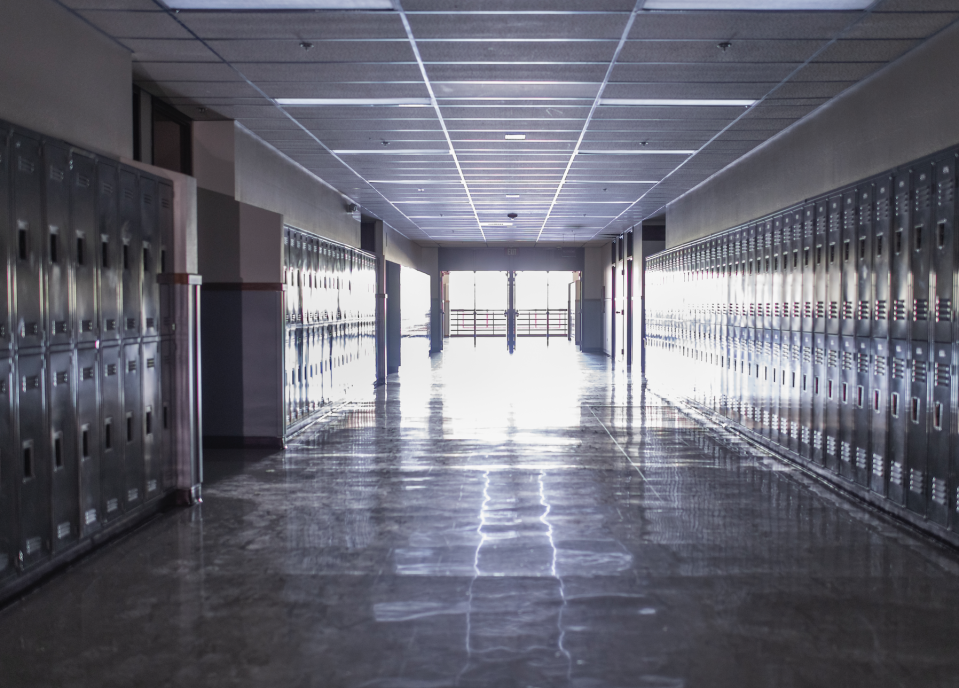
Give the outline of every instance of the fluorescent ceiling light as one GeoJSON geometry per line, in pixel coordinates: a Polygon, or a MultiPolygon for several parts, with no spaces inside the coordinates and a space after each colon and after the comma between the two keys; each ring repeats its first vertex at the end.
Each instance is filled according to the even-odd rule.
{"type": "Polygon", "coordinates": [[[741,10],[764,11],[787,11],[792,10],[815,11],[862,10],[872,4],[873,0],[647,0],[642,7],[647,10],[741,10]]]}
{"type": "Polygon", "coordinates": [[[170,9],[200,10],[389,10],[393,9],[391,0],[163,0],[170,9]]]}
{"type": "Polygon", "coordinates": [[[520,198],[520,195],[518,194],[506,194],[505,197],[508,198],[520,198]]]}
{"type": "Polygon", "coordinates": [[[713,106],[746,107],[752,106],[757,101],[745,99],[618,99],[604,98],[600,100],[600,106],[678,106],[682,107],[691,106],[713,106]]]}
{"type": "Polygon", "coordinates": [[[338,155],[366,155],[370,154],[377,155],[450,155],[450,151],[446,150],[430,149],[399,149],[391,150],[383,148],[384,149],[360,150],[334,150],[332,152],[338,155]]]}
{"type": "Polygon", "coordinates": [[[486,223],[481,223],[482,226],[493,227],[509,227],[513,226],[513,223],[491,222],[486,223]]]}
{"type": "Polygon", "coordinates": [[[584,150],[580,150],[578,155],[692,155],[698,151],[693,150],[584,150]]]}
{"type": "Polygon", "coordinates": [[[514,134],[505,134],[505,140],[525,140],[527,135],[523,134],[514,133],[514,134]]]}
{"type": "Polygon", "coordinates": [[[282,106],[387,106],[412,107],[426,107],[431,105],[431,101],[427,98],[277,98],[276,103],[282,106]]]}

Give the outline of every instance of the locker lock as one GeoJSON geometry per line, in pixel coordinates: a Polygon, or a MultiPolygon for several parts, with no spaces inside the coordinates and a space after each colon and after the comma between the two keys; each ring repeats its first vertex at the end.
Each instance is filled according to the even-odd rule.
{"type": "Polygon", "coordinates": [[[15,563],[15,566],[18,571],[22,571],[24,567],[24,554],[21,549],[18,553],[17,559],[15,563]]]}

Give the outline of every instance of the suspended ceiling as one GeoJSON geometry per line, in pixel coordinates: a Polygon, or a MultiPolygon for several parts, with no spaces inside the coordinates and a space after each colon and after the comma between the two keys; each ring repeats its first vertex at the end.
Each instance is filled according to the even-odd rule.
{"type": "Polygon", "coordinates": [[[662,212],[666,204],[869,75],[959,19],[959,0],[882,0],[861,11],[656,11],[627,0],[406,0],[389,11],[174,11],[153,0],[59,0],[62,4],[133,52],[135,82],[196,120],[232,118],[409,238],[422,243],[523,242],[581,245],[624,230],[662,212]],[[279,105],[278,99],[391,99],[403,105],[279,105]],[[614,100],[754,100],[754,105],[623,105],[614,100]]]}

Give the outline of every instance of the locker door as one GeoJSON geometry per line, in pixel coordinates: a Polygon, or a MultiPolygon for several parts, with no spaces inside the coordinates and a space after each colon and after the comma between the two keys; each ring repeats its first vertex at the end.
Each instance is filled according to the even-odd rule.
{"type": "Polygon", "coordinates": [[[760,362],[761,368],[759,382],[761,392],[760,401],[762,410],[761,417],[761,431],[764,437],[773,440],[773,418],[776,414],[773,396],[774,389],[772,382],[774,370],[772,353],[773,349],[773,334],[772,330],[765,329],[760,331],[762,342],[761,358],[760,362]]]}
{"type": "Polygon", "coordinates": [[[890,336],[890,316],[892,296],[892,273],[894,241],[892,235],[892,220],[891,201],[893,182],[892,177],[887,176],[878,178],[874,186],[874,197],[875,203],[873,233],[873,306],[872,337],[884,338],[890,336]]]}
{"type": "Polygon", "coordinates": [[[18,556],[21,567],[28,568],[45,558],[51,551],[51,462],[46,432],[47,426],[45,415],[46,406],[43,356],[38,354],[25,355],[21,354],[17,360],[17,384],[16,411],[18,418],[18,429],[16,445],[20,459],[18,504],[20,517],[20,539],[18,556]]]}
{"type": "Polygon", "coordinates": [[[747,268],[745,285],[746,289],[746,304],[747,310],[745,326],[751,329],[755,329],[759,320],[758,316],[760,293],[760,269],[761,255],[757,244],[759,240],[757,225],[750,225],[746,230],[746,253],[747,268]]]}
{"type": "MultiPolygon", "coordinates": [[[[828,343],[826,335],[817,333],[813,335],[813,357],[812,376],[809,381],[811,388],[812,414],[811,432],[812,436],[812,460],[821,465],[827,465],[831,468],[835,468],[836,434],[827,434],[833,431],[833,427],[827,427],[827,411],[826,396],[827,378],[832,370],[828,368],[826,358],[827,346],[833,343],[831,339],[828,343]]],[[[830,421],[833,411],[830,407],[830,421]]]]}
{"type": "Polygon", "coordinates": [[[72,157],[71,188],[71,211],[73,230],[73,263],[75,294],[74,301],[76,317],[75,329],[77,342],[92,343],[99,339],[99,319],[97,303],[97,249],[100,243],[97,229],[96,190],[94,182],[96,171],[94,160],[89,157],[77,154],[72,157]]]}
{"type": "Polygon", "coordinates": [[[17,494],[16,485],[19,478],[18,453],[14,451],[13,398],[15,382],[13,360],[8,358],[0,358],[0,580],[13,574],[19,545],[18,522],[16,504],[17,494]]]}
{"type": "Polygon", "coordinates": [[[907,442],[910,411],[910,397],[911,383],[908,376],[911,363],[908,345],[903,341],[889,340],[890,360],[889,438],[888,447],[889,462],[888,485],[888,497],[897,504],[905,506],[908,473],[907,460],[907,442]]]}
{"type": "Polygon", "coordinates": [[[16,132],[12,138],[11,165],[13,200],[13,221],[11,243],[11,261],[15,263],[15,321],[16,325],[15,342],[19,349],[40,346],[44,340],[44,310],[42,304],[42,265],[45,234],[42,227],[41,174],[42,167],[39,141],[16,132]]]}
{"type": "Polygon", "coordinates": [[[42,239],[45,282],[45,300],[46,310],[45,327],[48,343],[52,345],[69,344],[73,341],[74,314],[71,305],[71,266],[73,259],[70,207],[70,155],[66,148],[47,141],[43,145],[44,171],[44,230],[42,239]]]}
{"type": "Polygon", "coordinates": [[[955,426],[954,415],[956,407],[954,385],[952,379],[952,371],[955,364],[954,355],[954,348],[951,343],[933,343],[930,353],[932,361],[930,424],[931,428],[928,437],[928,457],[929,491],[928,512],[929,518],[943,526],[948,526],[950,521],[950,489],[952,482],[952,439],[955,426]]]}
{"type": "MultiPolygon", "coordinates": [[[[5,352],[9,350],[11,345],[11,303],[10,282],[13,275],[12,268],[15,263],[9,262],[14,258],[13,249],[16,243],[14,233],[10,228],[11,211],[10,202],[10,192],[9,147],[10,131],[0,126],[0,264],[4,267],[7,278],[0,281],[0,352],[5,352]]],[[[2,554],[0,554],[0,564],[2,564],[2,554]]]]}
{"type": "Polygon", "coordinates": [[[101,507],[100,512],[102,521],[108,522],[120,516],[125,510],[124,488],[125,482],[122,391],[122,348],[118,346],[108,346],[101,349],[100,358],[99,383],[101,396],[100,439],[101,456],[100,461],[101,472],[100,477],[101,507]]]}
{"type": "Polygon", "coordinates": [[[760,223],[756,228],[756,310],[757,314],[755,327],[760,330],[767,329],[771,326],[771,306],[770,302],[771,286],[771,275],[770,271],[771,261],[771,238],[766,230],[766,223],[760,223]]]}
{"type": "MultiPolygon", "coordinates": [[[[173,189],[171,185],[161,180],[158,184],[158,197],[157,234],[160,246],[159,253],[159,261],[156,265],[156,274],[165,274],[175,272],[171,251],[174,245],[173,189]]],[[[169,284],[162,284],[158,286],[160,303],[160,335],[170,336],[174,334],[173,323],[173,286],[169,284]]]]}
{"type": "Polygon", "coordinates": [[[98,350],[93,348],[77,349],[77,454],[79,458],[80,484],[80,502],[79,506],[81,535],[86,537],[100,529],[99,517],[101,505],[100,480],[101,476],[100,453],[100,417],[98,381],[99,357],[98,350]]]}
{"type": "Polygon", "coordinates": [[[801,212],[791,211],[784,214],[784,238],[785,250],[784,267],[787,277],[786,308],[789,312],[788,329],[794,332],[802,332],[802,318],[803,284],[802,280],[803,272],[801,257],[803,243],[802,239],[803,225],[801,212]]]}
{"type": "Polygon", "coordinates": [[[927,491],[929,434],[930,430],[929,405],[930,389],[928,371],[930,362],[928,345],[923,342],[913,342],[910,348],[910,396],[908,409],[906,470],[905,481],[908,487],[906,506],[911,510],[924,515],[927,509],[927,491]]]}
{"type": "Polygon", "coordinates": [[[857,392],[857,367],[856,363],[858,351],[855,338],[849,337],[843,337],[840,341],[840,354],[841,370],[839,384],[839,392],[836,407],[839,412],[839,422],[841,427],[839,453],[839,461],[836,466],[838,473],[850,481],[854,481],[856,468],[854,448],[855,438],[856,405],[859,400],[857,392]]]}
{"type": "Polygon", "coordinates": [[[953,152],[938,159],[935,164],[936,186],[935,225],[931,239],[934,299],[934,325],[933,340],[939,342],[951,342],[953,338],[952,327],[953,323],[956,262],[956,246],[954,238],[955,214],[955,178],[956,154],[953,152]]]}
{"type": "Polygon", "coordinates": [[[144,483],[141,487],[145,502],[160,496],[163,477],[162,472],[161,446],[159,441],[161,416],[160,373],[159,342],[142,342],[139,359],[142,363],[141,376],[141,409],[139,421],[141,431],[142,451],[144,470],[144,483]]]}
{"type": "Polygon", "coordinates": [[[825,308],[826,314],[825,330],[827,334],[838,335],[841,330],[841,322],[843,306],[843,275],[844,271],[843,252],[843,215],[844,200],[842,195],[831,196],[826,205],[827,219],[827,230],[824,256],[823,254],[824,272],[823,276],[826,280],[825,308]]]}
{"type": "Polygon", "coordinates": [[[174,356],[175,348],[175,341],[163,339],[160,343],[160,362],[161,398],[158,421],[160,430],[159,445],[159,454],[161,458],[161,489],[165,491],[170,488],[176,487],[175,466],[174,458],[173,415],[175,380],[174,356]]]}
{"type": "Polygon", "coordinates": [[[48,358],[46,377],[48,387],[49,441],[50,454],[47,460],[50,465],[51,475],[53,522],[52,544],[54,552],[67,548],[78,540],[80,531],[79,480],[79,464],[76,437],[76,388],[73,351],[51,353],[48,358]]]}
{"type": "Polygon", "coordinates": [[[773,442],[782,446],[786,445],[785,435],[782,430],[784,417],[784,389],[781,382],[785,379],[785,368],[784,364],[785,358],[782,345],[782,332],[778,329],[770,331],[771,339],[770,378],[768,384],[770,395],[770,438],[773,442]]]}
{"type": "MultiPolygon", "coordinates": [[[[853,259],[857,282],[856,297],[855,334],[860,337],[870,337],[872,333],[872,309],[874,301],[874,251],[875,206],[873,200],[875,188],[871,182],[860,186],[856,192],[856,202],[858,207],[857,222],[853,239],[853,259]]],[[[884,277],[888,282],[888,275],[884,277]]]]}
{"type": "Polygon", "coordinates": [[[816,208],[815,204],[811,203],[803,207],[802,240],[799,258],[802,272],[802,296],[801,329],[805,334],[814,332],[813,321],[814,303],[816,296],[815,247],[815,228],[816,208]]]}
{"type": "Polygon", "coordinates": [[[908,340],[910,336],[911,307],[911,258],[910,254],[912,221],[910,197],[911,178],[909,170],[896,173],[893,183],[894,193],[894,214],[891,237],[891,298],[889,315],[890,325],[890,338],[900,340],[908,340]]]}
{"type": "Polygon", "coordinates": [[[143,408],[142,403],[140,345],[136,343],[123,345],[122,371],[123,383],[123,414],[121,418],[121,425],[118,439],[122,438],[124,457],[124,471],[125,479],[123,496],[127,510],[142,504],[144,497],[145,468],[144,461],[141,413],[143,408]]]}
{"type": "Polygon", "coordinates": [[[118,220],[118,173],[115,165],[102,161],[97,162],[97,202],[98,234],[93,251],[99,271],[100,336],[105,341],[117,341],[121,335],[121,305],[120,301],[121,249],[118,220]]]}
{"type": "Polygon", "coordinates": [[[125,338],[138,337],[141,331],[141,264],[140,213],[137,174],[132,170],[122,166],[119,171],[119,218],[121,302],[122,306],[121,323],[121,336],[125,338]]]}
{"type": "Polygon", "coordinates": [[[856,385],[853,398],[855,410],[853,416],[853,425],[848,427],[848,440],[851,444],[854,467],[854,479],[859,484],[869,488],[871,479],[871,468],[870,423],[874,412],[871,401],[871,378],[873,366],[872,342],[866,338],[856,338],[856,385]]]}
{"type": "Polygon", "coordinates": [[[857,332],[857,309],[859,300],[858,289],[859,285],[858,272],[859,224],[857,216],[858,204],[858,191],[852,190],[842,194],[842,233],[838,259],[841,269],[840,333],[844,336],[855,336],[857,332]]]}
{"type": "Polygon", "coordinates": [[[801,372],[799,376],[800,445],[800,454],[805,458],[813,460],[813,428],[814,422],[813,399],[813,388],[815,373],[813,361],[814,349],[814,338],[812,332],[803,332],[801,342],[801,372]]]}
{"type": "Polygon", "coordinates": [[[811,260],[813,267],[814,282],[813,289],[813,333],[826,333],[827,314],[826,310],[829,293],[828,248],[828,201],[822,200],[816,203],[815,233],[813,243],[814,248],[811,260]]]}
{"type": "Polygon", "coordinates": [[[910,255],[913,290],[913,300],[911,306],[913,319],[912,328],[912,341],[928,341],[932,335],[930,307],[932,294],[931,289],[930,273],[937,237],[932,200],[933,192],[934,163],[924,163],[916,166],[913,175],[913,211],[911,232],[910,255]]]}
{"type": "Polygon", "coordinates": [[[157,223],[158,190],[155,178],[140,173],[139,178],[139,191],[141,246],[138,259],[140,263],[141,276],[142,302],[140,320],[142,324],[141,331],[144,336],[154,336],[159,334],[159,293],[157,280],[158,262],[160,244],[157,223]]]}
{"type": "Polygon", "coordinates": [[[789,431],[788,448],[799,455],[802,451],[801,440],[802,435],[801,394],[802,370],[802,345],[803,335],[800,331],[790,332],[791,340],[789,358],[789,370],[786,385],[786,390],[788,397],[788,417],[789,431]]]}
{"type": "Polygon", "coordinates": [[[888,449],[890,426],[890,389],[889,385],[890,371],[890,357],[888,340],[873,338],[871,342],[873,357],[870,397],[871,404],[870,445],[872,456],[870,487],[876,493],[885,496],[887,492],[887,478],[890,470],[888,449]]]}
{"type": "Polygon", "coordinates": [[[782,265],[785,244],[783,238],[783,216],[777,216],[772,223],[772,238],[771,255],[772,263],[770,272],[771,278],[771,291],[770,298],[773,310],[772,318],[769,325],[770,329],[778,331],[789,328],[783,326],[787,322],[785,310],[787,290],[785,283],[786,270],[782,265]]]}

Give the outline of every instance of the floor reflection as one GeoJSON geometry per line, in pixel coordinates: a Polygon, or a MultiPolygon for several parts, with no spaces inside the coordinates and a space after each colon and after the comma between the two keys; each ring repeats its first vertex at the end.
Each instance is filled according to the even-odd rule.
{"type": "Polygon", "coordinates": [[[404,348],[404,368],[384,386],[332,413],[281,452],[220,452],[212,455],[203,508],[172,513],[134,535],[93,555],[0,614],[0,686],[156,686],[431,687],[571,687],[954,685],[959,666],[953,647],[959,622],[950,612],[959,601],[959,558],[832,493],[721,430],[699,427],[603,356],[583,355],[563,340],[520,340],[516,354],[506,355],[504,340],[451,340],[442,356],[404,348]]]}

